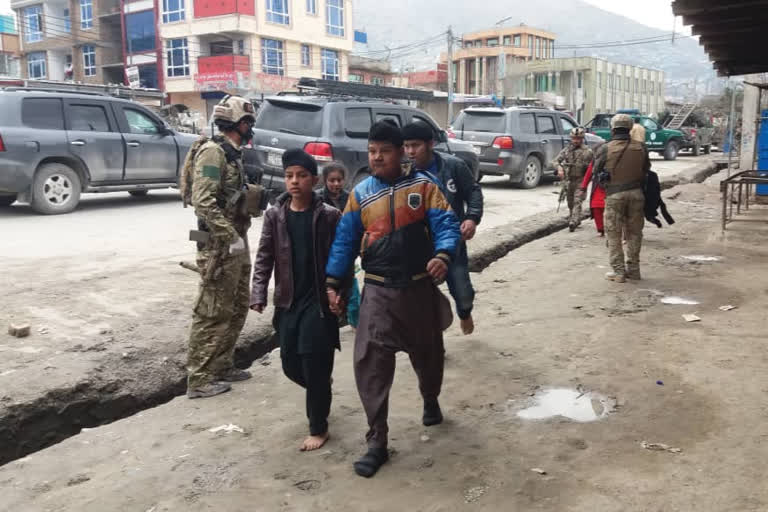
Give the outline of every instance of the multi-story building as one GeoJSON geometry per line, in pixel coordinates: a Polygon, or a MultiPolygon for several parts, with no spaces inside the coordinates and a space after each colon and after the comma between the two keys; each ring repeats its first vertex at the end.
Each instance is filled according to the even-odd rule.
{"type": "MultiPolygon", "coordinates": [[[[521,24],[520,26],[496,28],[463,35],[460,48],[453,52],[453,66],[454,88],[455,93],[480,95],[495,94],[500,95],[502,78],[507,68],[516,64],[545,59],[554,58],[555,34],[521,24]]],[[[443,54],[440,62],[447,62],[447,56],[443,54]]]]}
{"type": "Polygon", "coordinates": [[[19,60],[20,54],[19,38],[15,26],[13,16],[5,15],[0,15],[0,80],[15,80],[21,77],[19,60]]]}
{"type": "Polygon", "coordinates": [[[160,71],[158,63],[163,63],[163,50],[158,35],[157,26],[159,18],[156,6],[161,6],[169,0],[122,0],[123,8],[122,19],[124,38],[122,45],[125,69],[134,67],[138,68],[140,87],[163,89],[163,75],[160,71]]]}
{"type": "Polygon", "coordinates": [[[348,57],[353,45],[352,0],[164,0],[157,0],[159,40],[163,50],[160,68],[161,81],[171,103],[182,103],[208,117],[214,105],[224,93],[238,93],[252,97],[292,88],[301,76],[347,81],[348,57]]]}
{"type": "Polygon", "coordinates": [[[124,77],[122,50],[122,33],[119,0],[12,0],[11,6],[17,14],[22,52],[22,76],[29,79],[70,80],[87,83],[123,83],[124,77]]]}
{"type": "Polygon", "coordinates": [[[505,85],[507,95],[536,96],[548,105],[573,112],[578,122],[584,124],[590,120],[598,113],[611,113],[621,109],[636,109],[648,115],[656,115],[664,109],[664,75],[663,71],[609,62],[603,59],[588,57],[575,57],[527,63],[523,72],[516,76],[508,75],[505,85]]]}
{"type": "Polygon", "coordinates": [[[391,63],[387,60],[375,59],[354,55],[350,55],[348,61],[348,82],[385,86],[394,86],[394,74],[391,68],[391,63]]]}

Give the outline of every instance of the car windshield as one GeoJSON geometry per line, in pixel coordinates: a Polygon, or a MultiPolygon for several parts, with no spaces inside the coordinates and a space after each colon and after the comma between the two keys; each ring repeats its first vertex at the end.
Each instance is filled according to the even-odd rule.
{"type": "Polygon", "coordinates": [[[505,122],[505,114],[502,112],[465,112],[458,117],[454,126],[454,130],[459,130],[479,132],[506,133],[505,122]]]}
{"type": "Polygon", "coordinates": [[[276,100],[268,100],[261,106],[254,128],[259,129],[305,136],[317,137],[321,135],[322,119],[322,106],[310,103],[288,102],[276,100]]]}

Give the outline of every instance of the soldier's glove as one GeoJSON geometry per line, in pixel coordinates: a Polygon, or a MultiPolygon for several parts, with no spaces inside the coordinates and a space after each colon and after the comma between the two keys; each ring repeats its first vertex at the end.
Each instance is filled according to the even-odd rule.
{"type": "Polygon", "coordinates": [[[237,240],[229,245],[229,254],[234,254],[246,251],[245,241],[242,237],[238,236],[237,240]]]}

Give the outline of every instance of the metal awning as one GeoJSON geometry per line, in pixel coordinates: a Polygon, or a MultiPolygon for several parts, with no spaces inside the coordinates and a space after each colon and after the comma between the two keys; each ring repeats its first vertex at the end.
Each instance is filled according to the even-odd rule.
{"type": "Polygon", "coordinates": [[[699,36],[700,41],[718,73],[724,76],[743,75],[768,71],[768,0],[674,0],[671,5],[675,16],[682,16],[684,24],[692,26],[692,35],[699,36]]]}

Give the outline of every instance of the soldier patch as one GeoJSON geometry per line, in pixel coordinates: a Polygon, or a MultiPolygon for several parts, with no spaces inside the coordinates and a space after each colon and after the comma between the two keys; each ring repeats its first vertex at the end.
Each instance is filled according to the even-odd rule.
{"type": "Polygon", "coordinates": [[[454,180],[453,179],[449,179],[446,184],[446,188],[452,193],[456,193],[457,192],[457,188],[454,180]]]}
{"type": "Polygon", "coordinates": [[[202,169],[202,176],[217,180],[220,179],[220,171],[219,167],[210,165],[204,165],[202,169]]]}
{"type": "Polygon", "coordinates": [[[408,205],[411,209],[416,210],[421,206],[422,202],[422,195],[418,193],[412,193],[408,195],[408,205]]]}

